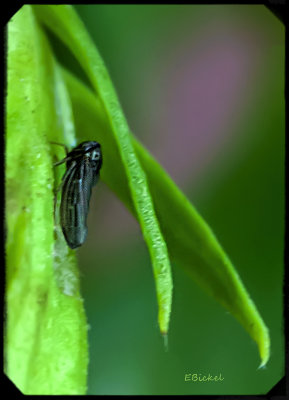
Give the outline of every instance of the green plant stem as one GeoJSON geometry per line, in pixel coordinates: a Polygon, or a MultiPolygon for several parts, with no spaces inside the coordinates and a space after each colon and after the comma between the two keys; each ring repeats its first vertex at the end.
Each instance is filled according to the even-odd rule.
{"type": "Polygon", "coordinates": [[[32,10],[31,6],[27,5],[14,15],[8,25],[7,67],[6,146],[5,170],[6,186],[6,216],[7,236],[6,247],[7,267],[5,304],[6,308],[5,341],[5,373],[24,394],[84,394],[86,390],[87,367],[88,363],[87,334],[87,326],[82,299],[79,292],[79,282],[74,253],[68,251],[64,239],[54,239],[53,200],[54,173],[49,140],[63,141],[66,129],[72,122],[68,99],[63,90],[64,81],[46,40],[32,10]],[[57,276],[57,268],[63,266],[61,280],[57,276]]]}

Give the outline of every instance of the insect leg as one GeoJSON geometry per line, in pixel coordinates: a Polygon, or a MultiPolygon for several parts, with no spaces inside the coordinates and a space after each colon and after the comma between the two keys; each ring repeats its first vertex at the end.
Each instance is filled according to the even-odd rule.
{"type": "Polygon", "coordinates": [[[66,162],[66,161],[70,161],[69,160],[78,158],[82,157],[82,154],[80,154],[78,155],[68,156],[61,160],[53,164],[55,166],[57,166],[66,162]]]}
{"type": "Polygon", "coordinates": [[[50,143],[56,145],[64,147],[66,153],[66,157],[63,159],[53,164],[53,166],[56,166],[61,164],[69,160],[70,158],[67,157],[68,153],[68,149],[66,145],[64,144],[52,141],[50,141],[50,143]]]}
{"type": "Polygon", "coordinates": [[[68,156],[69,157],[66,157],[63,159],[53,164],[53,166],[57,166],[62,164],[65,163],[65,162],[70,160],[72,158],[68,156]]]}
{"type": "Polygon", "coordinates": [[[52,141],[49,142],[52,144],[58,145],[64,147],[66,154],[67,155],[69,151],[68,150],[67,146],[64,144],[52,141]]]}

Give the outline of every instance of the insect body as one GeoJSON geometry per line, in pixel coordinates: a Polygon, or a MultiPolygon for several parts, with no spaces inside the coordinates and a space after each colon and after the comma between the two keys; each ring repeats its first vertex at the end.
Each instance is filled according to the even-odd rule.
{"type": "Polygon", "coordinates": [[[100,144],[93,141],[87,141],[82,143],[66,154],[68,155],[62,160],[54,165],[59,165],[66,162],[66,171],[62,179],[61,185],[59,189],[62,189],[60,209],[60,223],[64,236],[69,247],[73,249],[82,245],[86,239],[87,233],[86,221],[89,208],[89,203],[91,195],[91,189],[97,182],[99,177],[99,173],[102,163],[102,157],[100,144]]]}

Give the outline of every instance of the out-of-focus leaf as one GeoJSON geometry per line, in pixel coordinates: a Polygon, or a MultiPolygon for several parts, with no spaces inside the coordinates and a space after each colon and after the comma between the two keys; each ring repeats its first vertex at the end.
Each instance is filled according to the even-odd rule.
{"type": "Polygon", "coordinates": [[[53,202],[54,173],[49,141],[54,140],[61,142],[74,140],[72,113],[62,77],[32,10],[31,6],[26,5],[8,22],[8,38],[7,55],[8,71],[6,115],[6,219],[7,235],[6,248],[7,264],[6,287],[5,366],[6,374],[24,394],[84,394],[86,390],[86,382],[88,358],[87,345],[87,326],[83,306],[83,301],[79,293],[78,275],[73,252],[69,250],[63,238],[54,231],[53,202]]]}
{"type": "MultiPolygon", "coordinates": [[[[163,233],[167,243],[170,256],[178,266],[184,268],[201,287],[213,296],[235,316],[256,342],[259,348],[262,366],[267,363],[270,351],[270,340],[268,330],[236,271],[211,230],[189,201],[162,168],[139,142],[132,137],[135,149],[147,176],[157,215],[163,233]]],[[[136,215],[127,182],[124,169],[120,160],[120,155],[112,137],[101,102],[93,93],[70,74],[65,72],[65,78],[72,102],[76,126],[82,140],[95,139],[101,142],[104,150],[105,160],[101,176],[103,180],[117,195],[126,205],[132,213],[136,215]]]]}

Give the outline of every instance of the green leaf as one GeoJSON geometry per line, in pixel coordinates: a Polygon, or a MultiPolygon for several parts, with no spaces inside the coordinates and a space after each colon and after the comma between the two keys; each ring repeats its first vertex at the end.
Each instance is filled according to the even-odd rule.
{"type": "MultiPolygon", "coordinates": [[[[211,230],[189,201],[162,168],[139,142],[132,137],[133,144],[147,176],[157,215],[161,228],[167,243],[170,256],[178,266],[184,268],[197,283],[231,312],[239,321],[248,332],[258,345],[261,358],[261,366],[265,365],[269,359],[270,341],[268,330],[236,271],[211,230]]],[[[87,88],[69,73],[65,71],[64,75],[71,98],[76,126],[83,140],[96,139],[101,142],[105,151],[106,161],[101,175],[102,179],[117,195],[134,215],[137,216],[130,194],[124,170],[117,147],[113,141],[108,122],[100,100],[87,88]]]]}
{"type": "MultiPolygon", "coordinates": [[[[124,167],[132,199],[143,234],[149,250],[153,266],[159,309],[159,324],[162,334],[167,334],[171,309],[172,293],[172,281],[167,247],[162,235],[155,213],[154,207],[148,185],[146,176],[136,155],[132,142],[128,126],[104,63],[81,21],[71,6],[40,5],[34,6],[37,14],[41,21],[49,27],[68,47],[75,56],[87,74],[102,104],[110,129],[110,133],[113,137],[120,155],[121,163],[124,167]]],[[[106,149],[103,153],[106,159],[106,149]]]]}
{"type": "Polygon", "coordinates": [[[54,230],[53,207],[53,195],[54,180],[53,161],[49,141],[54,140],[61,142],[75,140],[71,107],[61,74],[30,6],[26,5],[8,23],[7,67],[6,142],[6,222],[7,234],[6,249],[7,265],[6,284],[5,369],[7,375],[24,394],[84,394],[86,390],[86,382],[88,358],[87,345],[87,328],[82,299],[79,293],[79,282],[74,253],[70,251],[59,232],[54,230]]]}

